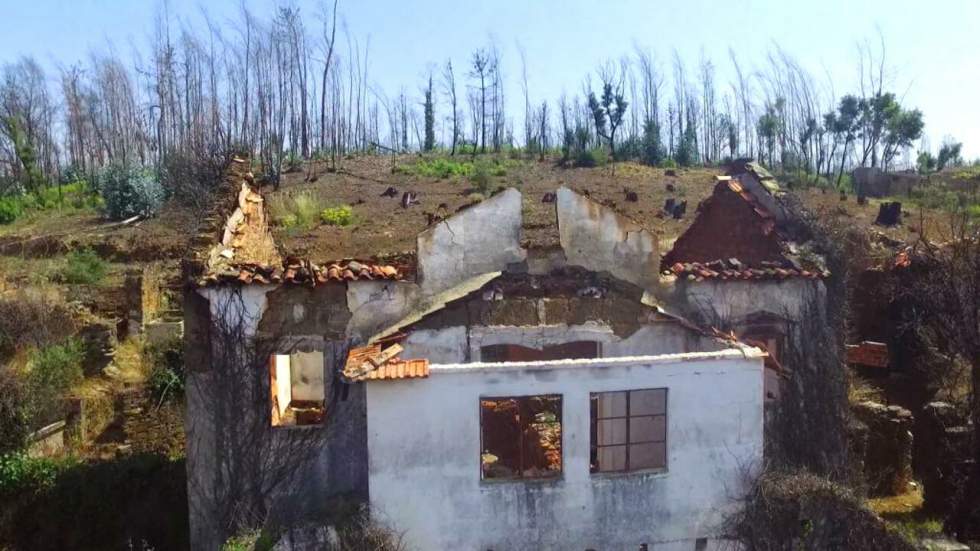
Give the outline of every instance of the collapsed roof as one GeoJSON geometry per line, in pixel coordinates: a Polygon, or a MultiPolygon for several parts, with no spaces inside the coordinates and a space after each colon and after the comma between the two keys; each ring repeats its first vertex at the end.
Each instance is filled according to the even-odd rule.
{"type": "Polygon", "coordinates": [[[718,177],[712,195],[699,204],[695,220],[685,233],[677,239],[672,249],[663,258],[664,273],[699,281],[708,278],[741,280],[782,279],[794,277],[813,278],[829,276],[821,258],[799,239],[788,223],[790,216],[780,201],[781,191],[775,179],[757,163],[741,160],[731,164],[728,175],[718,177]]]}

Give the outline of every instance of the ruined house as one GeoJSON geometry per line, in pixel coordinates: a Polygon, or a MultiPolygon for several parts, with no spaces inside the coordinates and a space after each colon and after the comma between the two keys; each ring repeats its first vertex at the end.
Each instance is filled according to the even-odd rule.
{"type": "Polygon", "coordinates": [[[823,260],[806,241],[806,235],[794,226],[795,219],[779,199],[780,189],[774,178],[757,163],[743,160],[732,163],[725,176],[718,176],[713,193],[698,206],[695,220],[664,256],[665,299],[692,318],[761,347],[770,354],[766,364],[766,397],[772,401],[779,398],[782,379],[788,374],[788,366],[784,366],[787,347],[800,338],[800,322],[809,316],[821,315],[820,307],[825,301],[825,291],[822,279],[829,275],[823,260]]]}
{"type": "MultiPolygon", "coordinates": [[[[336,496],[370,503],[372,517],[403,533],[409,546],[420,549],[491,549],[586,548],[715,549],[724,545],[723,518],[734,508],[763,457],[763,352],[727,334],[691,323],[665,309],[657,236],[635,222],[567,188],[558,188],[541,220],[528,221],[519,190],[507,189],[432,224],[417,236],[415,250],[389,261],[307,259],[281,254],[267,230],[262,195],[252,185],[244,161],[231,164],[225,184],[231,212],[218,210],[197,251],[186,263],[185,333],[188,369],[188,487],[193,547],[214,549],[231,529],[244,522],[296,522],[313,519],[336,496]],[[529,228],[556,236],[549,247],[528,247],[522,237],[529,228]]],[[[707,293],[721,293],[708,276],[674,283],[690,302],[707,293]]],[[[751,323],[754,290],[745,287],[732,297],[740,320],[751,323]]],[[[350,258],[372,259],[372,251],[351,251],[350,258]]],[[[802,273],[782,281],[815,281],[802,273]]]]}

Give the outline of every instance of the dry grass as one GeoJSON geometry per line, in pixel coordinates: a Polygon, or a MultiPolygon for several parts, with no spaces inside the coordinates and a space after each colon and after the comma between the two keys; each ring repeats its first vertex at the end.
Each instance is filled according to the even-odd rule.
{"type": "Polygon", "coordinates": [[[870,499],[867,502],[867,506],[885,520],[889,527],[911,540],[941,536],[943,531],[943,523],[940,519],[928,517],[922,513],[923,497],[921,485],[917,484],[906,493],[901,495],[870,499]]]}

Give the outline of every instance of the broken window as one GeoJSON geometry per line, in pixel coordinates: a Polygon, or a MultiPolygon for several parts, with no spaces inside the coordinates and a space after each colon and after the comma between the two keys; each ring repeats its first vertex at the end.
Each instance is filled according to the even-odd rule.
{"type": "Polygon", "coordinates": [[[561,425],[562,399],[560,395],[538,395],[521,397],[481,398],[481,478],[494,480],[544,478],[558,477],[562,470],[562,456],[561,452],[562,438],[561,425]]]}
{"type": "Polygon", "coordinates": [[[288,354],[275,354],[271,356],[269,374],[270,378],[271,424],[275,426],[291,426],[320,424],[323,420],[325,405],[324,359],[322,351],[296,352],[288,354]]]}
{"type": "Polygon", "coordinates": [[[599,348],[599,343],[595,341],[575,341],[566,343],[545,346],[541,349],[533,348],[517,344],[501,344],[489,345],[481,347],[481,362],[513,362],[546,361],[565,359],[590,359],[600,357],[599,348]]]}
{"type": "Polygon", "coordinates": [[[623,472],[650,469],[665,469],[667,465],[666,443],[667,421],[667,388],[591,393],[591,472],[623,472]]]}

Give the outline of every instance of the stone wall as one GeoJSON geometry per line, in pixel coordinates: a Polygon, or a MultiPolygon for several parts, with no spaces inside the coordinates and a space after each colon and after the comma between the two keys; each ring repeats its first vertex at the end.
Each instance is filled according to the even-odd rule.
{"type": "Polygon", "coordinates": [[[970,464],[970,453],[972,449],[972,427],[968,425],[966,417],[960,414],[953,405],[943,402],[931,402],[923,408],[915,423],[915,447],[914,460],[916,474],[923,485],[924,499],[924,508],[929,512],[942,515],[950,512],[967,477],[970,464]]]}
{"type": "Polygon", "coordinates": [[[887,406],[873,402],[867,401],[852,405],[852,411],[855,417],[868,427],[867,442],[864,459],[864,473],[870,496],[892,496],[906,493],[912,478],[912,437],[913,417],[911,412],[898,406],[887,406]]]}

